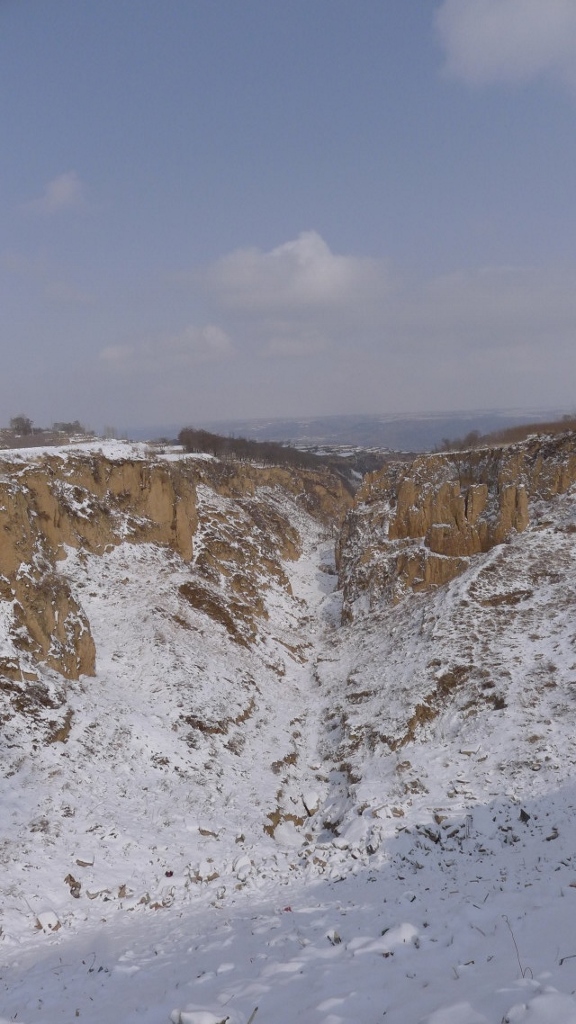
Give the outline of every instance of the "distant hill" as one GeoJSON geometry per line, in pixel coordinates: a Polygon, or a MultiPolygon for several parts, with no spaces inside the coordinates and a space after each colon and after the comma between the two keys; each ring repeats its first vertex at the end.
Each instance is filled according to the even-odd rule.
{"type": "MultiPolygon", "coordinates": [[[[189,418],[195,425],[221,434],[265,441],[289,442],[298,445],[347,445],[366,448],[386,448],[398,451],[421,452],[433,450],[447,438],[463,437],[473,431],[489,434],[529,422],[552,420],[562,415],[566,410],[477,410],[448,413],[397,414],[328,416],[303,418],[226,420],[200,421],[191,413],[189,418]]],[[[185,423],[178,424],[129,428],[124,433],[136,441],[160,437],[175,438],[185,423]]]]}

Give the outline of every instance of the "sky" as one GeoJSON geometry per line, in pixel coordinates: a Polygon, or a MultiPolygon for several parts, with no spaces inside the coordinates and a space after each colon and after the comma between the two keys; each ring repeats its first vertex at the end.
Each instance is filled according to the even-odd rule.
{"type": "Polygon", "coordinates": [[[576,408],[576,0],[134,0],[0,0],[0,355],[0,425],[23,413],[39,425],[77,418],[91,428],[203,423],[219,419],[493,409],[576,408]]]}

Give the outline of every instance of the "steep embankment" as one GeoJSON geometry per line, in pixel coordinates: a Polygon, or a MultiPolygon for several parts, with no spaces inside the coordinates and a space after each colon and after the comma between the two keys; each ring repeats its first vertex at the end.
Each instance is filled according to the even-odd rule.
{"type": "Polygon", "coordinates": [[[278,872],[301,840],[316,785],[314,763],[318,709],[310,709],[309,667],[317,641],[317,612],[334,581],[330,538],[351,500],[338,479],[324,473],[269,468],[204,458],[155,458],[141,446],[100,452],[68,450],[32,458],[24,453],[1,462],[0,571],[2,575],[0,692],[3,744],[0,754],[7,825],[0,855],[5,866],[21,865],[1,924],[7,936],[29,931],[45,912],[57,914],[51,924],[101,915],[102,905],[163,907],[190,896],[209,881],[222,898],[228,889],[244,886],[256,863],[269,860],[278,872]]]}
{"type": "Polygon", "coordinates": [[[397,466],[368,478],[346,520],[338,549],[345,623],[332,653],[317,671],[332,713],[332,732],[325,741],[324,754],[346,766],[351,781],[347,806],[335,806],[332,823],[345,834],[350,806],[365,807],[364,836],[375,827],[381,836],[389,833],[391,820],[430,821],[433,812],[440,822],[506,792],[514,801],[553,791],[571,778],[576,762],[574,687],[576,683],[576,501],[576,434],[534,440],[508,448],[422,457],[409,466],[397,466]]]}
{"type": "Polygon", "coordinates": [[[194,570],[181,594],[189,604],[221,622],[236,641],[245,643],[257,636],[257,620],[267,615],[259,578],[271,576],[283,589],[290,589],[281,563],[299,558],[301,537],[277,502],[279,494],[322,524],[337,522],[350,501],[338,480],[328,474],[256,467],[245,463],[221,463],[214,459],[190,458],[171,462],[152,459],[143,447],[133,449],[133,457],[110,458],[90,451],[47,454],[40,458],[0,459],[0,584],[6,636],[0,670],[5,682],[38,681],[38,663],[43,663],[68,680],[94,674],[96,653],[87,618],[72,593],[64,562],[70,550],[101,557],[122,544],[150,544],[172,552],[194,570]],[[206,497],[210,491],[219,499],[212,507],[206,497]]]}

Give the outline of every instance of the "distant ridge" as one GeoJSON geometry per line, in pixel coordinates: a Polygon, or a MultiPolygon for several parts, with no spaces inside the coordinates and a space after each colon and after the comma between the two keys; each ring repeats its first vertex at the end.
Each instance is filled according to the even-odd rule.
{"type": "MultiPolygon", "coordinates": [[[[265,440],[310,445],[344,445],[385,448],[400,451],[424,452],[432,450],[448,438],[461,437],[472,431],[489,434],[522,424],[556,419],[572,410],[510,409],[506,410],[464,410],[456,412],[426,412],[419,414],[335,415],[314,417],[234,419],[205,421],[197,420],[192,411],[187,421],[220,434],[244,437],[261,441],[265,440]]],[[[136,440],[153,439],[158,437],[175,438],[185,423],[167,425],[127,428],[124,435],[136,440]]]]}

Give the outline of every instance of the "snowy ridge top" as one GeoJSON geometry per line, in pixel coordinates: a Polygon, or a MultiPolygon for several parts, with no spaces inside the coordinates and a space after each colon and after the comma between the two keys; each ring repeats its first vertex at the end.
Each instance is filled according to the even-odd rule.
{"type": "Polygon", "coordinates": [[[37,463],[49,458],[67,461],[80,455],[101,456],[110,461],[161,459],[167,461],[195,459],[202,461],[211,461],[213,457],[204,453],[186,453],[181,446],[159,445],[155,443],[139,442],[111,439],[94,439],[89,441],[75,442],[67,444],[11,449],[0,449],[0,462],[13,463],[17,465],[37,463]]]}

